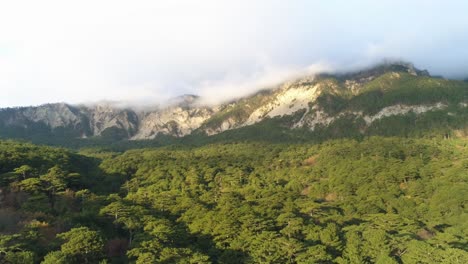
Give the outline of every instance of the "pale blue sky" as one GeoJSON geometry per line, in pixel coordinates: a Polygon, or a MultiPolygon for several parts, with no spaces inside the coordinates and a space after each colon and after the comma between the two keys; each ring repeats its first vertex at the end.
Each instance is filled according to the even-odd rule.
{"type": "Polygon", "coordinates": [[[322,70],[345,70],[366,66],[386,58],[407,60],[435,74],[455,78],[468,77],[468,1],[418,1],[349,1],[298,1],[250,0],[224,1],[220,0],[188,1],[175,0],[167,1],[68,1],[60,0],[28,1],[0,1],[0,90],[4,96],[0,97],[0,107],[38,104],[63,101],[73,103],[112,100],[154,103],[185,93],[199,94],[215,101],[241,96],[289,78],[322,70]]]}

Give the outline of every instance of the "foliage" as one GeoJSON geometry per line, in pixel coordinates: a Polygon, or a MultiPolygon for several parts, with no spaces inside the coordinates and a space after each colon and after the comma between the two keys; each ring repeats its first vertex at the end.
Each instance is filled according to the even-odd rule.
{"type": "Polygon", "coordinates": [[[468,257],[467,247],[468,215],[465,206],[468,193],[468,143],[465,139],[377,137],[366,137],[358,141],[349,139],[330,140],[317,144],[273,144],[264,142],[219,144],[192,147],[180,146],[132,150],[122,153],[88,149],[78,154],[71,151],[8,141],[0,143],[1,182],[0,209],[0,250],[11,263],[96,263],[104,261],[119,263],[465,263],[468,257]]]}

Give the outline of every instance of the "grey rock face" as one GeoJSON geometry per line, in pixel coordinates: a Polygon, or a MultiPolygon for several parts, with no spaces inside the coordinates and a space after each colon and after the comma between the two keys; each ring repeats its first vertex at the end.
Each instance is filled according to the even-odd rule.
{"type": "Polygon", "coordinates": [[[88,121],[88,126],[92,136],[99,136],[104,131],[109,128],[116,128],[125,131],[128,137],[132,136],[138,129],[138,119],[137,115],[134,111],[127,109],[122,109],[116,108],[106,104],[102,104],[100,105],[96,105],[89,107],[82,106],[80,109],[82,114],[86,116],[88,121]]]}
{"type": "Polygon", "coordinates": [[[140,124],[137,134],[131,138],[134,139],[149,139],[154,138],[158,133],[180,137],[190,134],[194,130],[198,128],[208,119],[212,116],[215,111],[214,109],[207,107],[185,108],[178,106],[176,107],[172,107],[156,111],[140,114],[140,124]]]}
{"type": "Polygon", "coordinates": [[[100,136],[108,129],[116,129],[125,133],[127,138],[132,139],[150,139],[155,137],[159,134],[169,135],[179,137],[189,134],[196,129],[215,112],[215,108],[203,106],[192,106],[193,98],[190,98],[188,102],[185,97],[183,101],[177,101],[177,104],[152,110],[143,110],[139,111],[128,108],[122,108],[116,107],[110,104],[99,104],[88,106],[84,105],[74,106],[63,103],[41,105],[36,107],[28,107],[0,109],[0,125],[4,128],[13,127],[27,129],[38,124],[48,127],[51,131],[60,128],[64,128],[75,130],[76,134],[83,138],[87,137],[100,136]]]}
{"type": "Polygon", "coordinates": [[[27,128],[36,123],[40,123],[52,129],[63,127],[78,129],[84,129],[83,125],[87,118],[81,112],[78,108],[62,103],[56,104],[46,104],[41,106],[35,107],[8,108],[0,110],[0,123],[5,127],[18,127],[27,128]]]}

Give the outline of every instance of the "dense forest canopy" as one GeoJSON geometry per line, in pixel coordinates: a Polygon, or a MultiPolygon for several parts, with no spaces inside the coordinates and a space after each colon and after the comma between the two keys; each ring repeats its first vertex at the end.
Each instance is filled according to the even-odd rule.
{"type": "Polygon", "coordinates": [[[468,195],[468,141],[464,138],[431,138],[367,137],[359,140],[339,139],[315,143],[292,144],[252,143],[209,144],[204,146],[173,146],[151,149],[140,149],[123,152],[110,152],[97,149],[85,149],[79,152],[10,141],[0,141],[0,262],[7,263],[468,263],[468,217],[466,206],[468,195]]]}

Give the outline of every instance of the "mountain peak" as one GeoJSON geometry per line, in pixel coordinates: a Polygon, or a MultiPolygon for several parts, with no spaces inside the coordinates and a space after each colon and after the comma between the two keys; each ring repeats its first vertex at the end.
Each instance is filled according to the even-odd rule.
{"type": "Polygon", "coordinates": [[[384,62],[358,71],[345,73],[343,74],[338,74],[338,76],[344,79],[363,79],[378,76],[390,72],[405,72],[415,76],[431,76],[427,70],[421,70],[417,68],[411,63],[404,61],[384,61],[384,62]]]}

